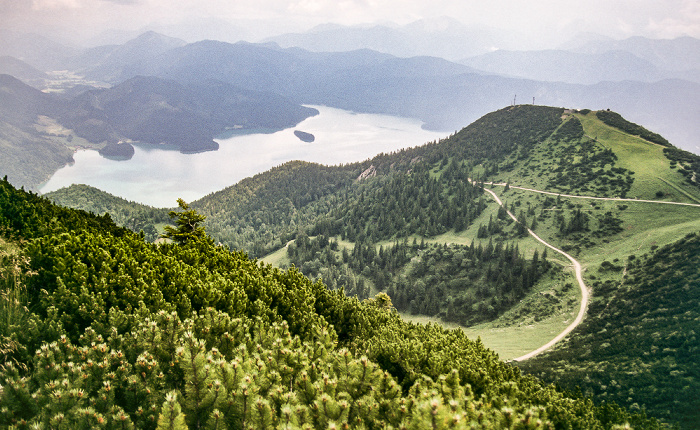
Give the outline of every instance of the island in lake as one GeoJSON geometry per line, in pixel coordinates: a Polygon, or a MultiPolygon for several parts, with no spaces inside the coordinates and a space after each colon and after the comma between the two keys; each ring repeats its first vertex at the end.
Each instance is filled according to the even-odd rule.
{"type": "Polygon", "coordinates": [[[297,130],[294,130],[294,135],[302,141],[305,142],[309,143],[314,142],[315,138],[316,137],[312,134],[305,132],[297,130]]]}
{"type": "Polygon", "coordinates": [[[130,160],[135,153],[135,148],[129,143],[125,142],[121,142],[115,143],[113,142],[108,144],[97,152],[101,155],[106,158],[117,160],[130,160]]]}

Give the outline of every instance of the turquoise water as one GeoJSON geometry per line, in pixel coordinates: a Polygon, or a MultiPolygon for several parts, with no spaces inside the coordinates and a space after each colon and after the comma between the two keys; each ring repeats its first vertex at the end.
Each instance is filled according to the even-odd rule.
{"type": "Polygon", "coordinates": [[[372,114],[362,114],[321,106],[312,106],[321,113],[291,128],[268,134],[245,134],[217,140],[220,150],[194,154],[182,154],[176,151],[156,149],[148,146],[136,146],[133,158],[125,161],[108,160],[92,150],[79,151],[74,155],[75,163],[56,172],[40,190],[43,194],[73,184],[87,184],[129,200],[157,207],[174,207],[179,196],[189,202],[234,184],[245,178],[292,160],[301,160],[331,165],[365,160],[381,153],[419,145],[447,136],[449,132],[424,131],[419,120],[372,114]],[[294,135],[294,129],[314,134],[314,143],[304,143],[294,135]]]}

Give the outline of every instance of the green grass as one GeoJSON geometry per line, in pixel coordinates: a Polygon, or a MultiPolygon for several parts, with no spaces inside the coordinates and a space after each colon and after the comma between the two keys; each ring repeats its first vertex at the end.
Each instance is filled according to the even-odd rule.
{"type": "Polygon", "coordinates": [[[577,314],[581,298],[579,289],[574,287],[564,291],[566,283],[575,284],[572,269],[565,269],[560,272],[548,275],[538,283],[530,294],[496,320],[465,328],[459,324],[443,321],[439,318],[400,313],[404,320],[425,324],[430,323],[439,324],[447,328],[463,330],[470,339],[481,338],[483,345],[495,352],[504,360],[511,360],[538,348],[547,343],[571,323],[577,314]],[[559,308],[551,302],[556,299],[561,308],[559,308]]]}
{"type": "Polygon", "coordinates": [[[674,169],[670,169],[670,162],[663,153],[663,146],[649,142],[639,137],[629,135],[598,120],[594,114],[585,115],[577,115],[583,125],[586,135],[597,139],[600,144],[614,151],[618,158],[617,165],[635,172],[633,184],[628,194],[629,198],[650,199],[684,202],[699,202],[700,194],[696,187],[691,187],[684,183],[684,177],[674,169]],[[662,191],[666,195],[661,199],[656,198],[656,191],[662,191]]]}
{"type": "Polygon", "coordinates": [[[633,254],[643,254],[651,251],[653,246],[660,247],[671,243],[685,236],[688,232],[700,230],[700,208],[636,202],[630,202],[625,210],[621,212],[624,231],[617,235],[610,238],[609,242],[586,250],[581,256],[582,260],[590,265],[596,265],[605,260],[611,261],[616,258],[622,260],[633,254]]]}
{"type": "MultiPolygon", "coordinates": [[[[618,214],[623,221],[623,231],[617,235],[597,240],[597,244],[590,248],[582,248],[580,253],[574,256],[584,265],[595,268],[604,260],[625,259],[630,255],[650,252],[653,246],[661,246],[674,242],[689,232],[700,230],[700,207],[694,207],[658,204],[654,203],[627,201],[623,202],[590,200],[561,197],[562,205],[566,208],[571,204],[592,215],[602,214],[608,211],[618,214]],[[618,209],[627,206],[624,210],[618,209]]],[[[505,193],[501,190],[494,189],[502,200],[521,200],[521,206],[541,204],[545,197],[537,193],[512,189],[505,193]]],[[[549,222],[539,222],[535,232],[545,240],[559,248],[569,242],[558,236],[558,229],[549,222]]],[[[519,241],[521,250],[526,250],[528,241],[519,241]]],[[[549,258],[554,258],[553,252],[549,258]]],[[[566,209],[567,215],[570,209],[566,209]]],[[[536,209],[538,215],[540,210],[536,209]]]]}
{"type": "Polygon", "coordinates": [[[576,316],[576,312],[572,310],[571,315],[566,316],[556,315],[539,322],[526,325],[502,327],[496,327],[492,323],[488,323],[464,329],[468,337],[472,339],[480,338],[484,345],[498,354],[502,360],[511,360],[537,349],[551,340],[566,328],[576,316]]]}
{"type": "Polygon", "coordinates": [[[286,267],[290,265],[290,261],[287,255],[287,246],[294,241],[289,241],[287,245],[274,252],[263,257],[259,260],[267,264],[270,264],[276,267],[286,267]]]}

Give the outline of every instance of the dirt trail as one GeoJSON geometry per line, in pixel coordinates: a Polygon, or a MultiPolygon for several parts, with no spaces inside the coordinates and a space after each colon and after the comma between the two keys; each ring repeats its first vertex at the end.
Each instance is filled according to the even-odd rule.
{"type": "MultiPolygon", "coordinates": [[[[582,298],[578,314],[574,321],[548,343],[531,352],[516,358],[511,361],[522,361],[533,357],[549,349],[564,338],[576,328],[582,321],[586,313],[589,302],[589,290],[583,281],[581,264],[569,254],[545,241],[528,228],[529,234],[544,245],[567,258],[572,264],[574,268],[577,281],[581,291],[582,298]]],[[[638,202],[673,205],[700,207],[700,204],[647,200],[632,199],[624,198],[613,198],[582,196],[564,194],[544,191],[511,185],[507,185],[511,188],[543,194],[572,198],[596,200],[627,202],[638,202]]],[[[506,209],[507,213],[514,221],[518,222],[517,218],[506,208],[500,198],[490,189],[484,188],[495,200],[498,204],[506,209]]],[[[506,183],[485,183],[485,185],[506,186],[506,183]]]]}
{"type": "MultiPolygon", "coordinates": [[[[575,320],[554,338],[546,344],[535,350],[519,357],[513,359],[512,361],[522,361],[533,357],[547,350],[567,336],[570,333],[581,323],[586,313],[589,301],[589,292],[583,280],[582,273],[582,267],[580,263],[569,254],[562,250],[557,248],[545,241],[528,228],[529,234],[544,245],[558,253],[563,255],[570,260],[574,268],[577,281],[581,291],[582,298],[578,314],[575,320]]],[[[504,206],[499,197],[491,190],[484,188],[495,200],[499,205],[504,206]]],[[[517,218],[506,208],[507,213],[514,221],[518,222],[517,218]]]]}
{"type": "MultiPolygon", "coordinates": [[[[687,206],[700,207],[700,204],[696,203],[671,202],[667,201],[648,200],[624,198],[616,198],[597,197],[587,196],[571,195],[559,193],[544,191],[511,185],[507,185],[512,189],[516,189],[538,193],[542,194],[572,198],[608,201],[629,202],[639,202],[661,204],[687,206]]],[[[485,185],[506,186],[506,183],[485,183],[485,185]]]]}

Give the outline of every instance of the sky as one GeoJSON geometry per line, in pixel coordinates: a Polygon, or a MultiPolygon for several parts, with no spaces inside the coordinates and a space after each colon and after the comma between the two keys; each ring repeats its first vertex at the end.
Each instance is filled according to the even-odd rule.
{"type": "Polygon", "coordinates": [[[99,44],[111,37],[131,37],[145,30],[154,30],[192,42],[202,38],[256,41],[287,32],[301,32],[323,23],[347,25],[396,23],[402,25],[424,18],[450,17],[470,26],[489,27],[505,31],[537,48],[554,47],[583,32],[596,33],[619,39],[637,35],[653,38],[673,38],[685,35],[700,38],[700,0],[592,0],[573,2],[546,0],[232,0],[0,0],[0,29],[43,34],[77,45],[99,44]]]}

